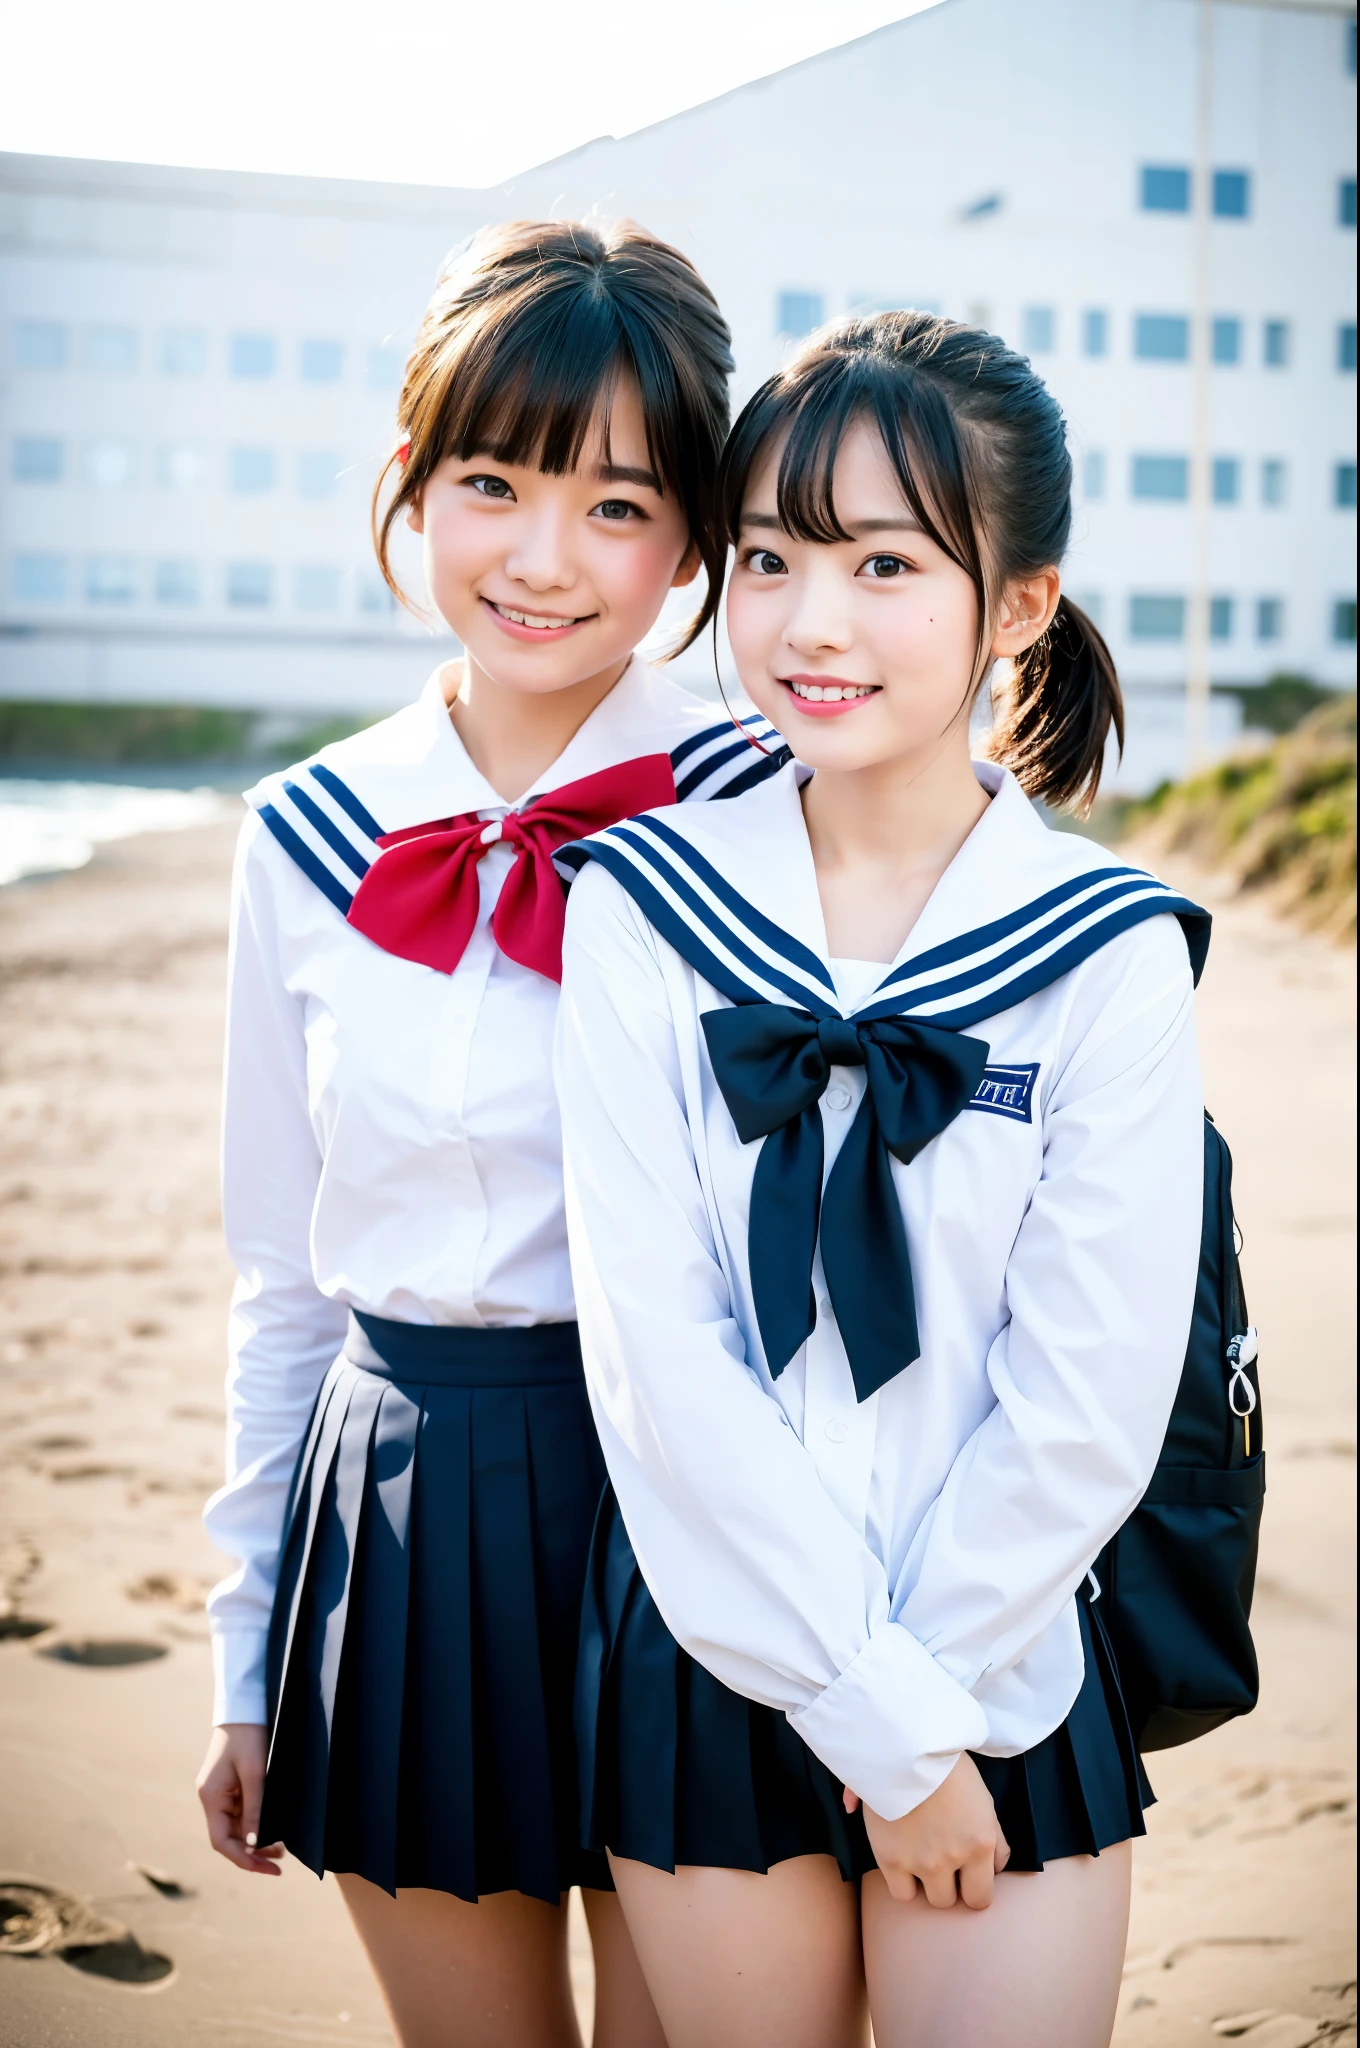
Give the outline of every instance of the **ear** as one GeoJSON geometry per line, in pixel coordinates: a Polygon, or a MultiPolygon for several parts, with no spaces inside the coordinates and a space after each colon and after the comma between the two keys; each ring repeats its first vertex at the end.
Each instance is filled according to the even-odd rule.
{"type": "Polygon", "coordinates": [[[691,540],[672,578],[672,588],[686,587],[695,580],[702,562],[701,552],[697,543],[691,540]]]}
{"type": "Polygon", "coordinates": [[[1051,566],[1033,576],[1014,580],[1003,591],[995,622],[992,652],[994,658],[1016,658],[1039,640],[1052,622],[1059,600],[1061,587],[1058,569],[1051,566]]]}
{"type": "Polygon", "coordinates": [[[423,535],[423,506],[421,498],[418,494],[412,501],[407,511],[406,521],[410,530],[419,535],[423,535]]]}

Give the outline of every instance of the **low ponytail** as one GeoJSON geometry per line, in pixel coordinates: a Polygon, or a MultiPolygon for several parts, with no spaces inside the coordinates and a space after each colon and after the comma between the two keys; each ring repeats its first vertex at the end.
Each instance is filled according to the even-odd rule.
{"type": "Polygon", "coordinates": [[[1011,679],[994,704],[990,756],[1013,773],[1026,794],[1053,806],[1088,813],[1099,786],[1110,729],[1122,754],[1124,739],[1123,698],[1114,663],[1106,642],[1088,615],[1063,595],[1047,632],[1013,664],[1011,679]]]}

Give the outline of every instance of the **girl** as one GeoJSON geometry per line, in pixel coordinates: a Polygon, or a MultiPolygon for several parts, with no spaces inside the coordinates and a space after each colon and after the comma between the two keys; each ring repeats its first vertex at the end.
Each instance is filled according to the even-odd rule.
{"type": "Polygon", "coordinates": [[[215,1730],[199,1782],[213,1845],[245,1871],[276,1872],[283,1847],[338,1880],[404,2044],[575,2043],[566,1967],[564,1894],[584,1884],[598,1968],[597,2043],[660,2042],[602,1858],[579,1853],[571,1697],[586,1549],[604,1475],[586,1404],[566,1250],[550,1045],[560,975],[563,887],[552,857],[562,844],[649,804],[718,793],[778,765],[632,656],[672,588],[707,570],[709,590],[689,637],[713,614],[724,561],[714,502],[731,364],[727,326],[689,262],[639,229],[523,224],[484,231],[447,266],[423,322],[401,394],[396,492],[374,526],[382,572],[398,517],[422,535],[431,597],[467,652],[435,673],[418,703],[251,792],[236,874],[225,1105],[224,1222],[239,1277],[231,1322],[227,1482],[207,1507],[209,1533],[240,1564],[210,1598],[217,1673],[215,1730]]]}
{"type": "Polygon", "coordinates": [[[578,1709],[589,1845],[605,1849],[670,2048],[717,2042],[831,2048],[864,2040],[864,1973],[878,2048],[1090,2048],[1110,2036],[1125,1936],[1131,1849],[1148,1798],[1087,1569],[1152,1475],[1185,1351],[1198,1258],[1203,1140],[1190,996],[1207,929],[1201,912],[1080,837],[1049,831],[1028,800],[1088,801],[1120,699],[1105,645],[1058,585],[1070,518],[1070,466],[1060,411],[1028,366],[992,337],[915,313],[851,320],[810,343],[742,412],[725,455],[724,510],[736,555],[727,621],[741,682],[798,757],[739,803],[627,822],[593,839],[571,903],[558,1050],[570,1227],[588,1380],[612,1482],[591,1553],[578,1709]],[[969,761],[969,710],[995,660],[1015,665],[988,762],[969,761]]]}

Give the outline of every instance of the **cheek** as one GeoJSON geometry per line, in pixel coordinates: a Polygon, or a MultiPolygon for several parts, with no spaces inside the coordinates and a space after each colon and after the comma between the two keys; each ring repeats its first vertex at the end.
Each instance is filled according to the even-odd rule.
{"type": "Polygon", "coordinates": [[[734,580],[729,587],[726,611],[727,632],[734,657],[740,664],[744,658],[756,656],[773,639],[778,637],[782,607],[776,602],[777,592],[766,588],[753,589],[747,580],[734,580]]]}
{"type": "Polygon", "coordinates": [[[591,576],[599,592],[617,614],[659,609],[687,544],[684,537],[654,524],[625,535],[608,533],[597,538],[591,548],[591,576]]]}

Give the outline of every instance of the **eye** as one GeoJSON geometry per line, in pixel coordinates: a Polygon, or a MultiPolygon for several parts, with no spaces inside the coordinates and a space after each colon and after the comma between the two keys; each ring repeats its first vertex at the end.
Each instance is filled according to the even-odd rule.
{"type": "Polygon", "coordinates": [[[860,573],[865,574],[872,580],[888,580],[906,574],[910,566],[903,558],[888,554],[879,554],[869,558],[860,573]]]}
{"type": "Polygon", "coordinates": [[[628,501],[618,500],[606,500],[595,508],[596,515],[602,519],[612,523],[623,523],[631,519],[645,517],[640,508],[628,501]]]}
{"type": "Polygon", "coordinates": [[[787,565],[774,551],[763,548],[755,548],[745,557],[745,566],[755,574],[764,577],[778,576],[787,573],[787,565]]]}
{"type": "Polygon", "coordinates": [[[513,501],[514,495],[512,488],[504,478],[492,475],[475,475],[464,479],[465,483],[478,493],[486,498],[500,502],[513,501]]]}

